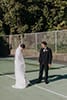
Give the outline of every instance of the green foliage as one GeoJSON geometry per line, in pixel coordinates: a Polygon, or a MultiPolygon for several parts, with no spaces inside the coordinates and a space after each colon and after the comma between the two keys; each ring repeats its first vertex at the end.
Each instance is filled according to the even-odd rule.
{"type": "Polygon", "coordinates": [[[31,32],[38,32],[42,31],[55,30],[63,29],[67,28],[67,1],[65,0],[0,0],[0,34],[17,34],[28,32],[28,33],[31,32]],[[7,30],[6,32],[3,25],[4,24],[6,25],[6,29],[7,30]],[[8,25],[10,29],[9,33],[7,31],[8,31],[8,25]]]}

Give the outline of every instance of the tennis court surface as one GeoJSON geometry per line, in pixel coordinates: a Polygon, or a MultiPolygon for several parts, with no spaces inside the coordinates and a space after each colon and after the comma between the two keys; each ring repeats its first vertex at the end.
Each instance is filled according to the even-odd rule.
{"type": "Polygon", "coordinates": [[[67,100],[67,64],[53,63],[49,71],[49,84],[45,84],[44,80],[43,79],[42,83],[37,84],[36,82],[38,78],[39,71],[39,67],[38,62],[37,60],[27,59],[25,59],[26,65],[26,75],[30,82],[31,82],[31,86],[27,88],[21,90],[15,89],[12,88],[12,84],[13,86],[15,82],[14,73],[14,59],[12,58],[0,58],[0,100],[67,100]]]}

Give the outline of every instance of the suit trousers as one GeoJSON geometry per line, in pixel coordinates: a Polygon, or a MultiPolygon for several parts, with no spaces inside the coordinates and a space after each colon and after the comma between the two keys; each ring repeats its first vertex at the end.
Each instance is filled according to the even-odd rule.
{"type": "Polygon", "coordinates": [[[45,76],[44,79],[46,83],[48,80],[48,68],[49,70],[48,64],[40,64],[39,77],[40,82],[42,79],[44,69],[45,71],[45,76]]]}

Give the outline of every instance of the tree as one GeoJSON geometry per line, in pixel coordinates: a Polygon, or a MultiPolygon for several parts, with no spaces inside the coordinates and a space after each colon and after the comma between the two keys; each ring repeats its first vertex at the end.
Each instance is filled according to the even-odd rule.
{"type": "Polygon", "coordinates": [[[0,9],[0,34],[20,34],[32,32],[36,32],[45,31],[52,30],[63,29],[67,28],[67,1],[65,0],[0,0],[0,6],[1,4],[0,9]]]}

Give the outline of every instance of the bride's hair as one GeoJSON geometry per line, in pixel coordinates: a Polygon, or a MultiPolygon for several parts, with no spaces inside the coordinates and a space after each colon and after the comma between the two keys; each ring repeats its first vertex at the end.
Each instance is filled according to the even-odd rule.
{"type": "Polygon", "coordinates": [[[25,44],[20,44],[20,47],[24,49],[25,48],[25,44]]]}

